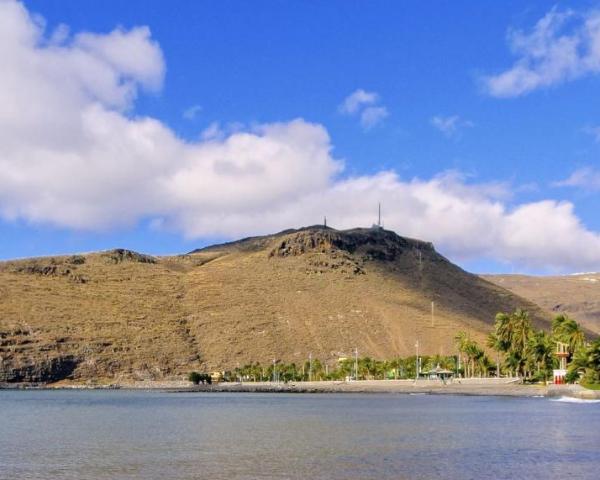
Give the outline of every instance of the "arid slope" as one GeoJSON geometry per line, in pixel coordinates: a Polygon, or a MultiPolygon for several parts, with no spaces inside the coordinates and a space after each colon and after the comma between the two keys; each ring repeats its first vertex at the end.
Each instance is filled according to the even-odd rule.
{"type": "Polygon", "coordinates": [[[594,333],[600,334],[600,273],[586,273],[573,275],[555,276],[499,275],[486,275],[482,277],[488,280],[536,303],[553,314],[566,313],[594,333]]]}
{"type": "Polygon", "coordinates": [[[0,381],[54,380],[66,377],[82,380],[157,379],[181,376],[194,369],[226,369],[252,361],[269,362],[273,359],[302,362],[309,354],[332,363],[357,347],[360,354],[383,358],[412,354],[418,338],[423,353],[454,353],[453,338],[458,330],[466,330],[481,341],[490,330],[496,311],[528,308],[538,326],[548,326],[548,316],[532,303],[455,266],[436,252],[431,244],[401,237],[392,232],[379,229],[337,231],[319,226],[204,248],[185,255],[155,258],[122,249],[80,256],[32,259],[0,263],[0,381]],[[430,302],[436,302],[433,317],[430,302]]]}

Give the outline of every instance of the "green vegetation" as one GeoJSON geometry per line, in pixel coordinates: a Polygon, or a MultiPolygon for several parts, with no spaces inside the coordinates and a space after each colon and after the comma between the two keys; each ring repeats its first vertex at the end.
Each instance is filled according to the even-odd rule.
{"type": "MultiPolygon", "coordinates": [[[[317,359],[307,361],[302,364],[277,362],[264,367],[259,362],[249,364],[224,373],[223,381],[279,381],[284,382],[301,381],[344,380],[348,378],[354,379],[356,375],[356,367],[358,367],[358,380],[408,379],[414,379],[416,375],[416,356],[410,356],[405,358],[398,358],[390,360],[379,360],[368,357],[360,357],[356,363],[354,358],[341,359],[327,363],[317,359]]],[[[438,366],[461,374],[463,370],[457,370],[457,356],[434,356],[420,356],[421,368],[421,373],[426,372],[438,366]]]]}
{"type": "Polygon", "coordinates": [[[580,346],[575,352],[568,369],[567,381],[575,381],[581,376],[581,384],[587,388],[600,389],[600,338],[589,344],[580,346]]]}
{"type": "MultiPolygon", "coordinates": [[[[559,315],[553,320],[551,333],[534,329],[527,311],[518,309],[511,313],[497,313],[494,329],[488,336],[487,347],[496,352],[498,358],[494,362],[482,347],[465,332],[458,332],[454,340],[460,356],[420,356],[420,375],[439,366],[463,377],[519,376],[530,382],[547,382],[552,376],[552,369],[559,366],[555,353],[557,341],[567,345],[569,367],[567,379],[571,383],[581,378],[582,384],[589,388],[600,389],[600,339],[586,345],[585,336],[579,324],[565,315],[559,315]]],[[[278,362],[265,366],[258,363],[252,363],[224,373],[223,381],[299,381],[344,380],[348,378],[363,380],[412,379],[416,378],[417,360],[415,356],[380,361],[369,357],[340,359],[335,362],[326,363],[316,359],[299,364],[278,362]]]]}
{"type": "MultiPolygon", "coordinates": [[[[552,370],[558,367],[558,360],[555,354],[557,342],[567,344],[568,358],[568,370],[567,381],[572,382],[579,380],[588,388],[600,389],[600,338],[589,345],[579,324],[565,315],[559,315],[553,320],[551,333],[534,329],[527,311],[518,309],[511,313],[497,313],[493,331],[489,334],[486,344],[488,350],[483,348],[465,332],[458,332],[454,339],[459,356],[419,356],[420,376],[438,366],[464,377],[518,376],[529,382],[547,382],[552,376],[552,370]],[[491,350],[496,352],[496,361],[492,360],[487,353],[491,350]]],[[[415,379],[418,359],[414,356],[386,360],[379,360],[368,357],[357,358],[342,358],[335,361],[324,362],[318,359],[308,360],[302,364],[277,362],[265,366],[258,363],[252,363],[223,373],[223,381],[280,381],[285,382],[357,379],[362,380],[415,379]]],[[[194,372],[190,376],[190,380],[198,383],[192,375],[201,375],[194,372]]]]}
{"type": "Polygon", "coordinates": [[[495,368],[495,366],[484,352],[475,341],[471,340],[468,334],[464,332],[459,332],[455,338],[456,345],[459,352],[463,355],[465,367],[465,376],[469,377],[480,376],[489,376],[491,370],[495,368]]]}
{"type": "Polygon", "coordinates": [[[195,372],[196,371],[192,372],[188,375],[188,380],[196,385],[201,384],[199,383],[206,384],[210,384],[212,383],[212,379],[210,375],[210,374],[195,372]]]}
{"type": "Polygon", "coordinates": [[[488,337],[488,346],[498,352],[504,359],[503,365],[499,365],[499,370],[509,374],[521,376],[528,381],[546,381],[552,376],[552,369],[558,367],[558,361],[554,353],[558,342],[566,344],[568,352],[569,372],[567,376],[567,381],[572,382],[578,380],[580,372],[584,372],[586,381],[593,383],[600,379],[599,375],[600,369],[600,345],[597,352],[590,346],[586,346],[585,335],[579,324],[565,315],[559,315],[552,321],[552,330],[550,334],[542,330],[535,330],[532,326],[527,312],[519,309],[512,313],[499,313],[496,317],[494,330],[488,337]]]}

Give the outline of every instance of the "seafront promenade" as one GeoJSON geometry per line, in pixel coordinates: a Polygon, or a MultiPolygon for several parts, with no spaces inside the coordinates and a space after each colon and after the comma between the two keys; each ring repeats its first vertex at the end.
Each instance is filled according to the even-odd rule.
{"type": "Polygon", "coordinates": [[[484,379],[474,378],[457,380],[445,383],[435,380],[388,380],[338,381],[298,382],[281,383],[265,382],[223,383],[212,385],[201,385],[175,390],[182,391],[243,392],[254,393],[252,392],[313,393],[386,393],[411,394],[439,394],[491,396],[518,396],[525,397],[548,396],[567,396],[585,399],[600,399],[600,392],[585,389],[577,385],[546,386],[540,385],[524,385],[517,379],[484,379]]]}
{"type": "Polygon", "coordinates": [[[343,393],[367,393],[458,395],[484,396],[541,397],[570,397],[589,400],[600,399],[600,391],[590,390],[577,385],[534,385],[524,384],[517,378],[469,378],[457,379],[444,383],[438,380],[370,380],[348,381],[282,382],[225,382],[208,385],[194,385],[190,382],[181,380],[143,381],[122,382],[115,384],[83,384],[67,382],[46,385],[38,384],[0,384],[0,388],[19,389],[69,389],[78,390],[111,389],[162,391],[177,393],[199,392],[244,393],[318,393],[322,394],[343,393]]]}

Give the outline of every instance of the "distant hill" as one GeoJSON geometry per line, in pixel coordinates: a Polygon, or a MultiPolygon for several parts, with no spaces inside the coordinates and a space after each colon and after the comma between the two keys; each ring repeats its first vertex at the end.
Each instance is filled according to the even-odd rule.
{"type": "Polygon", "coordinates": [[[575,275],[553,276],[501,275],[483,275],[485,279],[507,289],[536,303],[553,314],[566,313],[596,334],[600,334],[600,273],[584,273],[575,275]]]}
{"type": "Polygon", "coordinates": [[[537,326],[548,326],[548,315],[535,304],[454,265],[436,251],[431,243],[400,237],[393,232],[377,228],[340,231],[316,226],[199,249],[181,256],[153,257],[121,249],[90,254],[0,262],[0,381],[55,380],[69,376],[78,379],[157,379],[183,375],[192,370],[226,369],[252,361],[271,362],[275,359],[303,362],[309,354],[333,364],[339,356],[349,355],[356,346],[360,355],[388,358],[413,354],[417,338],[423,353],[454,354],[453,338],[458,330],[467,330],[481,342],[489,332],[496,313],[520,307],[529,310],[537,326]]]}

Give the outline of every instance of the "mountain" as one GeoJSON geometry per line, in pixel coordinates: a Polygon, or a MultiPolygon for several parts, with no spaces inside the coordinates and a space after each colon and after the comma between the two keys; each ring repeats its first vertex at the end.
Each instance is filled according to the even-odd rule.
{"type": "Polygon", "coordinates": [[[521,308],[529,310],[537,327],[548,327],[548,315],[533,303],[456,266],[437,252],[431,243],[405,238],[379,227],[339,231],[318,225],[204,248],[179,256],[153,257],[122,249],[89,254],[0,262],[0,381],[56,380],[67,377],[82,380],[158,379],[183,375],[192,370],[226,369],[252,361],[271,362],[275,359],[303,362],[310,354],[332,364],[358,347],[359,355],[387,358],[414,354],[417,338],[423,354],[454,354],[453,338],[459,330],[466,330],[482,343],[491,329],[496,312],[521,308]]]}
{"type": "Polygon", "coordinates": [[[600,335],[600,273],[583,273],[574,275],[552,276],[502,275],[486,275],[482,277],[487,280],[509,290],[534,302],[553,314],[566,313],[592,332],[600,335]]]}

